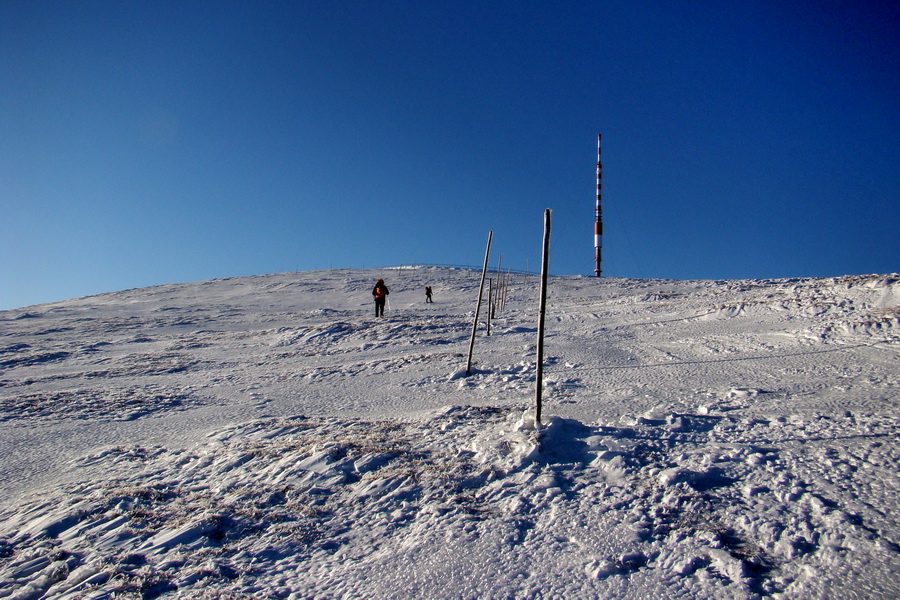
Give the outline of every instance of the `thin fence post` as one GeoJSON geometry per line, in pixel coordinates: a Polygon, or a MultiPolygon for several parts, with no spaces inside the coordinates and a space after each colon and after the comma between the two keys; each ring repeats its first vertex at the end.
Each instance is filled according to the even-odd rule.
{"type": "Polygon", "coordinates": [[[500,291],[502,283],[502,273],[501,269],[502,265],[502,254],[498,255],[497,278],[498,282],[497,291],[494,301],[492,304],[494,315],[499,308],[498,304],[500,297],[500,291]]]}
{"type": "Polygon", "coordinates": [[[488,301],[487,322],[487,330],[486,335],[489,336],[491,335],[491,322],[494,316],[493,293],[493,279],[489,277],[488,281],[489,293],[488,301]]]}
{"type": "Polygon", "coordinates": [[[509,298],[509,287],[512,282],[512,269],[506,266],[506,280],[503,285],[503,310],[506,310],[506,302],[509,298]]]}
{"type": "Polygon", "coordinates": [[[542,396],[543,355],[547,286],[549,255],[549,246],[551,223],[551,210],[546,208],[544,216],[544,232],[542,254],[542,259],[538,326],[537,339],[537,350],[535,384],[535,427],[540,430],[541,424],[542,396]]]}
{"type": "Polygon", "coordinates": [[[470,341],[466,371],[466,376],[471,375],[471,367],[473,355],[475,339],[482,299],[484,286],[488,265],[489,255],[493,231],[489,231],[480,286],[478,296],[470,341]]]}
{"type": "Polygon", "coordinates": [[[502,285],[500,299],[500,309],[505,312],[506,304],[506,298],[508,286],[509,281],[506,272],[501,274],[502,281],[502,285]]]}

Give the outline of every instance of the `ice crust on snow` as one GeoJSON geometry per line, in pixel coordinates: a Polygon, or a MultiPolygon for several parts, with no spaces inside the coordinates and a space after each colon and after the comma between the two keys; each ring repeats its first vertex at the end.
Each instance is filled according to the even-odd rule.
{"type": "Polygon", "coordinates": [[[551,279],[542,425],[533,427],[535,278],[515,277],[506,311],[497,314],[490,338],[480,328],[472,376],[463,370],[480,274],[458,269],[408,267],[393,270],[296,273],[154,287],[0,313],[0,598],[595,598],[900,598],[900,529],[898,519],[900,281],[896,275],[753,281],[657,281],[563,277],[551,279]],[[372,317],[368,291],[377,277],[391,285],[393,308],[383,320],[372,317]],[[435,289],[435,304],[424,304],[424,285],[435,289]]]}

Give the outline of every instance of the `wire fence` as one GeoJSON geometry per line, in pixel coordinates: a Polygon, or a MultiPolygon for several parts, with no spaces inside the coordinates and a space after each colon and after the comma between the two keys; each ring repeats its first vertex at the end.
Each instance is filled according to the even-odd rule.
{"type": "MultiPolygon", "coordinates": [[[[391,269],[422,268],[447,268],[465,270],[471,270],[481,272],[483,266],[477,265],[449,264],[428,264],[426,265],[399,265],[376,267],[372,268],[391,269]]],[[[501,270],[503,273],[510,272],[514,274],[525,275],[539,275],[539,272],[522,269],[510,268],[503,266],[501,270]]],[[[488,272],[495,272],[496,270],[489,267],[488,272]]]]}
{"type": "MultiPolygon", "coordinates": [[[[458,264],[430,263],[429,264],[387,265],[338,266],[329,265],[327,268],[317,268],[307,269],[310,271],[330,271],[353,270],[394,270],[417,269],[440,268],[464,270],[481,272],[482,266],[478,265],[458,264]]],[[[513,274],[522,275],[537,276],[541,273],[525,269],[509,268],[503,266],[501,270],[505,273],[509,272],[513,274]]],[[[290,272],[306,272],[298,267],[290,272]]],[[[489,269],[489,272],[493,272],[497,269],[489,269]]]]}

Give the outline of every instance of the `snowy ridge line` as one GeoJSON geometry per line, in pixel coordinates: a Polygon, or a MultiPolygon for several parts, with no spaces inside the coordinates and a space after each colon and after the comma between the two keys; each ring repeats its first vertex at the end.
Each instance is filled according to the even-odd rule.
{"type": "Polygon", "coordinates": [[[882,346],[888,344],[896,344],[898,340],[886,340],[877,342],[849,345],[840,347],[817,350],[811,350],[802,352],[786,353],[765,356],[733,357],[717,359],[703,360],[679,361],[637,365],[578,366],[567,366],[563,369],[546,368],[547,372],[553,372],[560,373],[569,371],[592,370],[643,369],[661,367],[722,363],[744,361],[763,360],[783,358],[808,356],[838,352],[862,348],[882,346]]]}

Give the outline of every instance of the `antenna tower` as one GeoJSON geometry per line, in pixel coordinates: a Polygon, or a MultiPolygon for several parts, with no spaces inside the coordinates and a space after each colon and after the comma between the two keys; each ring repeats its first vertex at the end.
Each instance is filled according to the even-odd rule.
{"type": "Polygon", "coordinates": [[[596,174],[597,178],[596,193],[596,215],[594,236],[595,256],[595,276],[600,277],[602,272],[601,267],[602,233],[602,213],[601,202],[602,180],[601,145],[601,134],[598,134],[597,157],[597,163],[596,174]]]}

